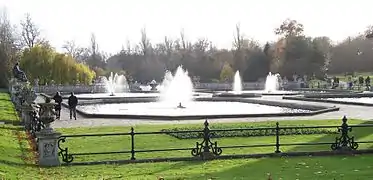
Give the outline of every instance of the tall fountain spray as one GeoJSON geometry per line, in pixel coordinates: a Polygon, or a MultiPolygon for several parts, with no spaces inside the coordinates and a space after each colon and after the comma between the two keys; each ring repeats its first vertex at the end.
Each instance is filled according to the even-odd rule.
{"type": "Polygon", "coordinates": [[[278,73],[274,74],[273,75],[270,71],[266,78],[265,87],[265,92],[274,92],[278,90],[279,90],[280,86],[280,78],[281,78],[279,74],[278,73]]]}
{"type": "Polygon", "coordinates": [[[105,84],[105,86],[107,90],[110,94],[110,96],[114,96],[114,93],[119,92],[127,92],[129,88],[126,78],[124,75],[118,75],[116,72],[114,75],[112,71],[107,79],[105,77],[103,80],[105,84]]]}
{"type": "Polygon", "coordinates": [[[193,97],[193,84],[189,76],[188,77],[188,72],[183,70],[182,66],[179,66],[176,71],[174,76],[172,76],[171,72],[167,72],[165,73],[165,77],[161,85],[160,86],[160,101],[169,105],[177,107],[184,107],[186,103],[187,104],[192,101],[193,97]]]}
{"type": "Polygon", "coordinates": [[[234,74],[233,88],[233,92],[236,94],[240,94],[242,91],[242,83],[239,71],[236,71],[235,76],[234,74]]]}
{"type": "Polygon", "coordinates": [[[158,91],[163,92],[165,91],[165,88],[167,88],[172,80],[173,80],[173,76],[171,72],[170,71],[166,71],[162,82],[157,88],[158,91]]]}

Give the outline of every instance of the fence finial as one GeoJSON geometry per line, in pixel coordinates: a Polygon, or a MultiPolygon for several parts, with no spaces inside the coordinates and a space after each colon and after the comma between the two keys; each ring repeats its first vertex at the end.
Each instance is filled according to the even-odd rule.
{"type": "Polygon", "coordinates": [[[205,126],[209,126],[209,123],[207,119],[206,119],[204,123],[205,126]]]}
{"type": "Polygon", "coordinates": [[[346,123],[348,119],[347,118],[345,114],[342,119],[343,123],[346,123]]]}

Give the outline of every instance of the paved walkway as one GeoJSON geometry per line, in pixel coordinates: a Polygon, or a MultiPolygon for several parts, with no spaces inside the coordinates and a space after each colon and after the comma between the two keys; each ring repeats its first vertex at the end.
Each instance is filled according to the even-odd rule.
{"type": "MultiPolygon", "coordinates": [[[[306,116],[296,117],[292,116],[288,117],[275,117],[253,118],[244,118],[222,119],[209,119],[209,121],[213,123],[240,122],[272,121],[289,120],[317,120],[334,119],[339,120],[345,115],[349,118],[368,120],[371,120],[373,116],[371,113],[373,107],[358,106],[326,103],[314,102],[308,102],[292,100],[282,100],[281,97],[275,97],[264,97],[261,99],[277,100],[289,102],[293,102],[305,104],[310,104],[328,106],[333,106],[340,107],[340,111],[325,113],[317,115],[311,116],[306,116]]],[[[198,123],[202,124],[204,120],[179,120],[148,120],[114,119],[90,118],[84,118],[78,115],[78,120],[69,120],[69,113],[67,108],[63,108],[61,114],[61,119],[54,122],[52,126],[56,128],[69,127],[82,127],[105,126],[134,126],[140,124],[181,124],[198,123]]]]}

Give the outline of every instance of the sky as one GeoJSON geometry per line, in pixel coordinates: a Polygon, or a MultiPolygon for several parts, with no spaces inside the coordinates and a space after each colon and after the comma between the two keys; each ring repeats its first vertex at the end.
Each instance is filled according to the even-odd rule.
{"type": "Polygon", "coordinates": [[[231,48],[236,25],[238,22],[245,37],[252,38],[263,44],[267,41],[273,41],[277,39],[273,31],[287,18],[296,20],[304,25],[306,35],[313,36],[328,36],[334,41],[338,42],[349,36],[353,36],[365,30],[367,26],[373,24],[372,2],[368,0],[356,0],[352,1],[344,0],[256,0],[171,0],[62,0],[0,0],[0,6],[5,8],[12,23],[17,24],[24,18],[26,13],[30,13],[31,17],[40,29],[43,36],[50,41],[53,46],[60,50],[65,41],[73,40],[79,45],[88,47],[91,33],[95,33],[100,50],[110,53],[116,53],[126,46],[128,40],[133,44],[139,42],[141,35],[141,29],[145,28],[148,36],[152,43],[162,42],[165,36],[172,38],[178,38],[182,29],[187,39],[193,41],[199,38],[208,38],[219,48],[231,48]]]}

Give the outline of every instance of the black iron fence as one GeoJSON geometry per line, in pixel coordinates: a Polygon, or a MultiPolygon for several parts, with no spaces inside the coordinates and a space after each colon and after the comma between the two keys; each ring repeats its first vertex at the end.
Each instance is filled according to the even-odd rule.
{"type": "MultiPolygon", "coordinates": [[[[75,157],[91,155],[116,154],[128,154],[131,156],[126,160],[117,160],[120,161],[132,162],[143,161],[146,159],[136,159],[137,153],[142,153],[178,151],[190,151],[191,156],[188,158],[192,160],[203,159],[210,159],[221,158],[223,153],[223,149],[242,148],[273,147],[274,149],[272,155],[290,154],[288,153],[282,153],[281,147],[288,146],[300,146],[323,145],[330,145],[330,149],[327,151],[333,154],[340,152],[358,152],[359,144],[369,143],[373,143],[373,140],[365,141],[356,141],[354,137],[350,134],[353,128],[356,129],[364,127],[373,127],[373,124],[349,125],[347,123],[347,118],[343,117],[341,125],[337,126],[281,126],[278,121],[274,127],[242,128],[220,129],[210,129],[207,119],[204,123],[204,128],[200,130],[176,131],[139,132],[135,132],[135,130],[132,126],[129,133],[90,134],[64,135],[60,137],[58,141],[59,155],[64,163],[68,164],[73,162],[75,157]],[[71,153],[69,147],[64,147],[64,143],[68,140],[72,141],[76,138],[81,137],[109,137],[111,136],[127,136],[130,140],[129,147],[127,150],[117,151],[95,152],[71,153]],[[195,143],[194,147],[157,149],[136,149],[136,139],[135,137],[143,135],[172,134],[173,133],[201,133],[202,137],[200,141],[195,143]],[[259,131],[274,131],[274,143],[266,144],[237,145],[229,146],[222,146],[216,141],[212,140],[214,133],[219,132],[248,131],[259,131]],[[317,129],[319,128],[333,128],[337,131],[335,140],[331,142],[323,142],[281,143],[281,133],[279,132],[289,129],[317,129]]],[[[232,158],[234,155],[224,155],[224,158],[232,158]]],[[[163,160],[166,161],[171,159],[164,158],[163,160]]],[[[181,158],[178,160],[186,160],[186,158],[181,158]]],[[[305,154],[309,154],[306,151],[305,154]]]]}

